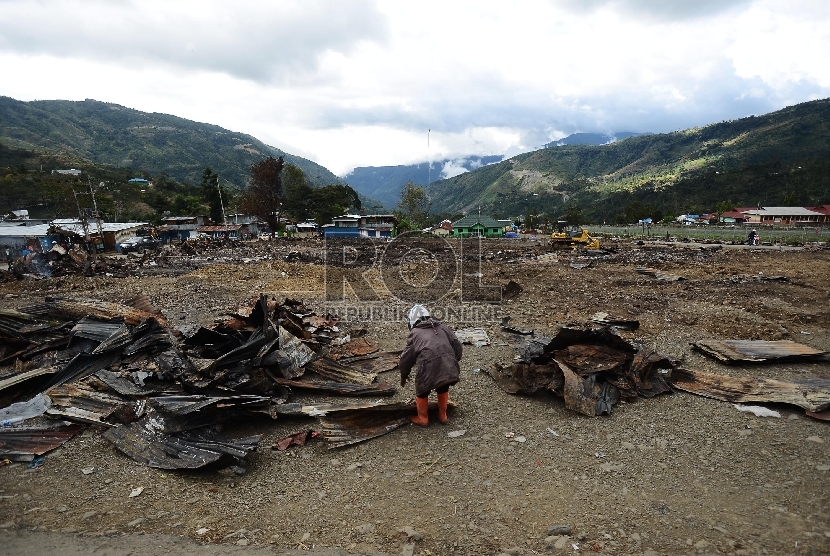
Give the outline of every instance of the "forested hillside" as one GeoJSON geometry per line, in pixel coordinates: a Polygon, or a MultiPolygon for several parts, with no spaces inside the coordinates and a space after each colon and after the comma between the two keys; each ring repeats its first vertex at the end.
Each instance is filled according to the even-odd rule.
{"type": "Polygon", "coordinates": [[[768,115],[750,117],[672,133],[637,136],[603,146],[557,146],[523,154],[503,162],[432,184],[427,189],[433,205],[449,211],[468,211],[478,207],[494,216],[511,217],[529,214],[544,215],[554,219],[569,211],[580,211],[587,221],[630,221],[646,216],[656,218],[688,212],[713,211],[717,203],[729,201],[736,205],[814,205],[830,202],[830,98],[796,105],[768,115]]]}
{"type": "Polygon", "coordinates": [[[165,174],[182,183],[198,184],[204,168],[208,166],[218,173],[223,183],[244,189],[252,165],[268,156],[283,156],[286,162],[301,168],[313,187],[344,182],[325,168],[306,159],[289,154],[267,145],[249,135],[165,114],[147,113],[117,105],[93,100],[75,101],[51,100],[24,102],[7,97],[0,97],[0,142],[7,146],[78,157],[99,164],[145,172],[153,176],[165,174]]]}

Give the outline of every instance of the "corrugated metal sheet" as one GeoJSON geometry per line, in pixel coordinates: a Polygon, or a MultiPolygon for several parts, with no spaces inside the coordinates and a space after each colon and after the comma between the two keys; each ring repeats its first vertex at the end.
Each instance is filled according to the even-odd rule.
{"type": "Polygon", "coordinates": [[[761,362],[791,359],[813,359],[825,357],[827,352],[814,349],[808,346],[787,340],[772,341],[754,340],[711,340],[703,340],[693,344],[695,348],[726,363],[745,362],[761,362]]]}
{"type": "Polygon", "coordinates": [[[298,389],[303,389],[320,392],[333,393],[346,396],[389,396],[394,395],[397,390],[394,385],[386,383],[382,383],[366,385],[347,383],[326,382],[306,380],[291,380],[275,377],[274,379],[278,384],[298,389]]]}
{"type": "Polygon", "coordinates": [[[613,326],[579,325],[559,326],[554,338],[531,337],[517,349],[519,359],[509,367],[498,366],[494,371],[486,371],[504,391],[514,394],[532,394],[542,390],[549,390],[562,397],[569,409],[591,416],[611,413],[611,407],[621,399],[632,401],[641,396],[649,398],[672,390],[664,378],[677,366],[676,362],[644,346],[626,341],[613,326]]]}
{"type": "Polygon", "coordinates": [[[398,365],[401,351],[394,351],[392,352],[382,352],[370,355],[345,358],[338,360],[339,363],[358,370],[363,373],[375,373],[377,374],[395,369],[398,365]]]}
{"type": "Polygon", "coordinates": [[[29,455],[41,455],[56,448],[83,430],[82,425],[72,424],[46,427],[39,426],[11,427],[0,428],[0,457],[9,457],[14,460],[18,456],[29,455]]]}
{"type": "Polygon", "coordinates": [[[337,362],[328,358],[324,357],[310,362],[306,365],[306,369],[314,372],[326,379],[337,382],[345,382],[368,385],[374,382],[378,375],[373,372],[364,373],[362,369],[357,369],[337,362]]]}
{"type": "Polygon", "coordinates": [[[154,431],[145,418],[128,425],[112,427],[107,431],[102,436],[111,442],[121,451],[133,459],[150,467],[165,469],[196,469],[219,463],[222,458],[231,458],[240,471],[244,470],[244,458],[248,452],[256,450],[260,437],[256,436],[229,440],[210,428],[205,428],[195,431],[188,431],[168,435],[154,431]]]}
{"type": "Polygon", "coordinates": [[[100,343],[106,340],[121,329],[126,327],[124,319],[119,317],[112,319],[104,319],[93,317],[84,317],[75,324],[69,333],[72,338],[77,337],[91,339],[100,343]]]}
{"type": "Polygon", "coordinates": [[[0,381],[0,391],[15,385],[20,384],[30,379],[45,375],[57,373],[58,369],[58,366],[46,366],[17,373],[0,381]]]}
{"type": "Polygon", "coordinates": [[[675,388],[703,396],[725,401],[742,403],[753,402],[783,403],[799,406],[810,412],[822,412],[830,408],[830,379],[822,378],[801,378],[787,381],[774,379],[750,377],[734,377],[684,369],[675,369],[670,380],[675,388]]]}
{"type": "MultiPolygon", "coordinates": [[[[400,402],[373,406],[369,408],[345,410],[330,412],[318,417],[322,427],[320,432],[329,448],[337,448],[357,443],[384,435],[410,423],[410,418],[417,413],[414,403],[404,403],[400,402]]],[[[428,406],[434,420],[436,417],[437,403],[431,402],[428,406]]],[[[450,403],[450,407],[455,408],[454,404],[450,403]]]]}

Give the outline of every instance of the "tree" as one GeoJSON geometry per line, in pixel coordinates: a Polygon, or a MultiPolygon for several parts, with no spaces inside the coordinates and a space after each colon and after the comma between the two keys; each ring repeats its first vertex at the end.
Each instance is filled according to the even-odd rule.
{"type": "MultiPolygon", "coordinates": [[[[285,168],[283,157],[275,158],[270,156],[251,166],[251,175],[248,186],[240,201],[240,209],[245,213],[256,216],[268,224],[273,233],[277,233],[280,228],[284,210],[283,206],[286,200],[283,188],[282,174],[285,168]]],[[[302,170],[296,170],[302,174],[302,170]]]]}
{"type": "Polygon", "coordinates": [[[403,228],[400,223],[406,222],[414,229],[421,229],[429,224],[430,204],[428,198],[424,189],[410,181],[403,186],[400,195],[401,199],[394,213],[399,221],[399,228],[403,228]]]}
{"type": "Polygon", "coordinates": [[[362,207],[359,197],[356,191],[347,185],[329,185],[321,188],[314,189],[311,198],[311,210],[318,224],[329,223],[334,217],[342,215],[348,212],[352,208],[359,211],[362,207]]]}
{"type": "Polygon", "coordinates": [[[565,221],[571,225],[579,225],[584,224],[584,216],[582,211],[580,207],[573,203],[569,203],[567,207],[567,212],[559,218],[565,221]]]}
{"type": "Polygon", "coordinates": [[[212,222],[217,223],[224,223],[224,214],[222,196],[219,184],[219,176],[213,172],[210,167],[206,167],[203,173],[201,183],[201,192],[202,198],[209,204],[209,216],[212,222]]]}
{"type": "Polygon", "coordinates": [[[722,214],[729,211],[733,210],[734,204],[730,200],[726,200],[717,203],[715,212],[716,216],[716,223],[720,223],[722,214]]]}
{"type": "Polygon", "coordinates": [[[282,177],[286,198],[283,205],[285,212],[299,222],[305,221],[314,216],[314,199],[315,191],[308,183],[301,169],[290,164],[285,166],[282,177]]]}

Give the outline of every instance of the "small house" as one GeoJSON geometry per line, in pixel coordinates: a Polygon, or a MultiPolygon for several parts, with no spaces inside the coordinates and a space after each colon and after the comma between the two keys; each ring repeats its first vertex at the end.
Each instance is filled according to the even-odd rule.
{"type": "Polygon", "coordinates": [[[470,215],[462,218],[452,223],[454,237],[460,237],[464,238],[471,237],[483,237],[498,238],[502,236],[503,224],[497,220],[485,215],[470,215]]]}

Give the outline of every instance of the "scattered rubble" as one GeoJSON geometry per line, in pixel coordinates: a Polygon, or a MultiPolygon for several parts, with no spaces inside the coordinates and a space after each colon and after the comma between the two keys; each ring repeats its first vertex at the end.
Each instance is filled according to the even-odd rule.
{"type": "MultiPolygon", "coordinates": [[[[325,416],[323,436],[331,446],[343,446],[393,431],[388,419],[403,425],[412,413],[412,404],[324,404],[309,411],[309,402],[299,409],[289,403],[293,389],[343,396],[387,396],[396,393],[394,386],[376,382],[378,372],[395,368],[398,353],[377,353],[377,343],[356,330],[356,339],[342,333],[336,317],[316,315],[299,301],[287,299],[281,304],[262,295],[253,306],[242,308],[212,328],[195,327],[167,328],[165,317],[141,296],[124,305],[91,299],[46,299],[44,303],[1,314],[0,358],[5,361],[16,361],[23,366],[0,383],[5,391],[39,383],[38,405],[28,418],[40,415],[108,428],[103,436],[129,457],[154,468],[181,469],[228,465],[237,472],[244,472],[244,455],[257,448],[259,437],[228,439],[219,434],[219,425],[233,419],[292,415],[325,416]]],[[[7,455],[19,456],[22,438],[43,439],[50,429],[13,426],[6,430],[7,455]]],[[[39,441],[36,446],[56,446],[39,441]]],[[[9,414],[21,414],[15,407],[9,414]]]]}
{"type": "Polygon", "coordinates": [[[610,414],[613,406],[621,400],[632,401],[640,397],[651,397],[672,391],[665,379],[678,365],[676,361],[660,355],[644,346],[628,342],[611,326],[602,326],[569,324],[560,326],[552,338],[533,336],[518,347],[516,360],[509,366],[497,365],[495,371],[487,372],[503,390],[509,393],[530,395],[546,390],[564,398],[566,407],[579,413],[591,416],[610,414]]]}

